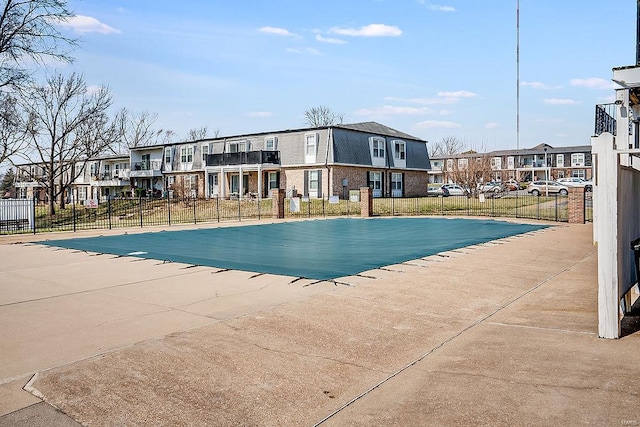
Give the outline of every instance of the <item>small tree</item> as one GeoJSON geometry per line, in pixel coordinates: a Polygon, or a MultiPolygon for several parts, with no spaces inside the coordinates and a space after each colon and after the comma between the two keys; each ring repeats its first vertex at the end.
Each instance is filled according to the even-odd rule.
{"type": "Polygon", "coordinates": [[[328,107],[324,106],[317,107],[313,107],[305,111],[305,121],[308,126],[313,128],[318,127],[330,126],[337,124],[342,124],[343,120],[343,114],[337,113],[332,110],[328,107]]]}
{"type": "Polygon", "coordinates": [[[15,179],[15,175],[12,169],[9,169],[4,175],[0,183],[0,198],[11,197],[15,196],[15,189],[14,185],[15,179]]]}
{"type": "Polygon", "coordinates": [[[442,157],[460,153],[464,150],[464,145],[462,141],[453,136],[444,137],[441,141],[428,145],[429,149],[429,155],[432,157],[442,157]]]}

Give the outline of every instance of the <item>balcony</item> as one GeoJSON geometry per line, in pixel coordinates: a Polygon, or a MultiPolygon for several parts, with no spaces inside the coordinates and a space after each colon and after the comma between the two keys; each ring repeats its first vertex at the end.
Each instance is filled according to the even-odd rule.
{"type": "Polygon", "coordinates": [[[130,177],[153,177],[162,176],[162,160],[151,160],[149,161],[145,161],[132,163],[133,168],[130,172],[130,177]]]}
{"type": "Polygon", "coordinates": [[[280,160],[279,151],[261,151],[238,152],[215,154],[208,154],[206,161],[207,166],[218,166],[239,165],[250,164],[248,165],[263,164],[280,164],[280,160]]]}
{"type": "Polygon", "coordinates": [[[598,136],[603,133],[606,132],[610,133],[615,136],[616,134],[616,119],[614,118],[615,114],[615,104],[600,104],[596,105],[595,116],[595,130],[594,135],[598,136]]]}

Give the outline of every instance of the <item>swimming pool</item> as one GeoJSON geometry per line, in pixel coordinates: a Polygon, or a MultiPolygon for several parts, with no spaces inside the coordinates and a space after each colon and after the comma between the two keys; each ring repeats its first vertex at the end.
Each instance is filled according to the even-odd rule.
{"type": "Polygon", "coordinates": [[[454,218],[397,218],[344,218],[217,228],[154,232],[62,240],[47,240],[36,243],[58,247],[125,256],[131,256],[190,264],[323,280],[352,275],[368,270],[423,257],[441,252],[541,229],[548,226],[512,223],[504,221],[454,218]]]}

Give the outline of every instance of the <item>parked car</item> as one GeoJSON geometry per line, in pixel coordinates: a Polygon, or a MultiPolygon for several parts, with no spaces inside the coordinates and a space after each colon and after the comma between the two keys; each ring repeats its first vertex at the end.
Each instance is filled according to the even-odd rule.
{"type": "Polygon", "coordinates": [[[520,186],[518,182],[514,179],[508,179],[504,184],[505,188],[510,191],[514,191],[518,190],[520,186]]]}
{"type": "Polygon", "coordinates": [[[440,187],[428,187],[427,192],[427,196],[430,197],[439,197],[437,196],[447,197],[449,196],[449,192],[447,188],[443,186],[438,186],[440,187]]]}
{"type": "Polygon", "coordinates": [[[448,193],[448,195],[455,196],[465,195],[465,196],[469,194],[469,191],[465,188],[457,184],[445,184],[441,186],[447,189],[448,193]]]}
{"type": "Polygon", "coordinates": [[[527,192],[535,196],[548,193],[551,194],[555,194],[568,195],[568,187],[556,181],[532,181],[527,188],[527,192]]]}
{"type": "Polygon", "coordinates": [[[561,178],[557,179],[557,182],[568,187],[582,187],[588,192],[592,191],[593,185],[591,180],[585,180],[581,178],[577,177],[569,177],[567,178],[561,178]]]}
{"type": "Polygon", "coordinates": [[[493,182],[489,182],[482,184],[478,184],[478,191],[482,193],[493,193],[500,192],[504,191],[505,188],[503,184],[499,182],[497,182],[491,181],[493,182]]]}

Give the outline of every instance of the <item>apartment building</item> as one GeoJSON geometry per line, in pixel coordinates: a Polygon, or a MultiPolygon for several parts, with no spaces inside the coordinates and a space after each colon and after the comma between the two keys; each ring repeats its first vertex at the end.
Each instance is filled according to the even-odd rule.
{"type": "Polygon", "coordinates": [[[467,169],[472,161],[482,165],[477,172],[486,175],[486,180],[495,181],[506,181],[512,179],[523,182],[546,179],[555,179],[567,177],[579,177],[585,179],[592,179],[592,158],[590,145],[554,147],[548,144],[541,144],[530,149],[498,150],[484,153],[472,152],[467,152],[445,156],[435,156],[431,158],[432,168],[429,172],[429,183],[445,183],[454,181],[455,171],[467,169]]]}

